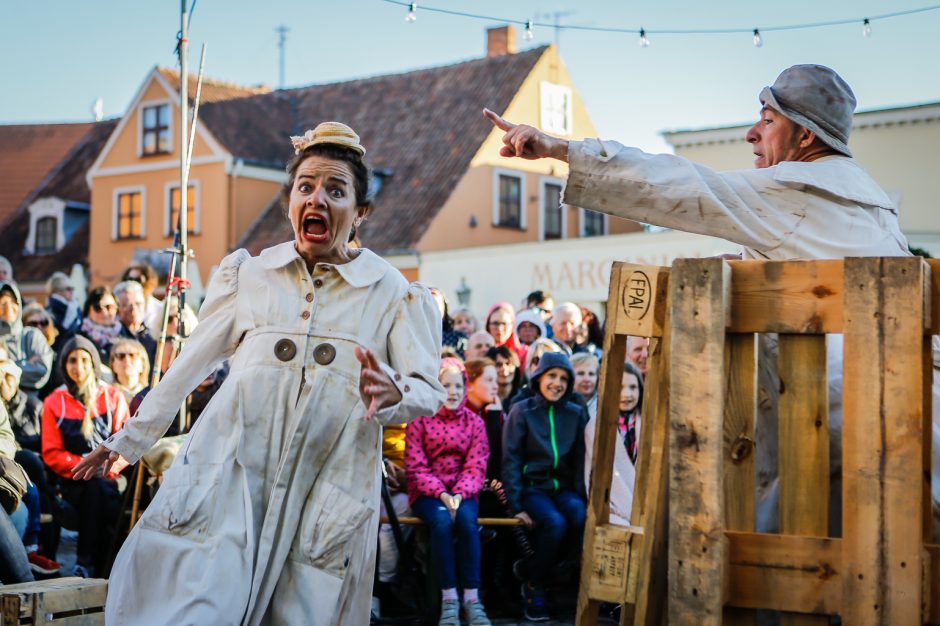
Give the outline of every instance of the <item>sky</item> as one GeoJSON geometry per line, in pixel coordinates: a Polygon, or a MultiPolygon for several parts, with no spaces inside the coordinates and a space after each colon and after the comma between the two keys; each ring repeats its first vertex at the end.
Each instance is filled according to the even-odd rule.
{"type": "MultiPolygon", "coordinates": [[[[784,2],[673,0],[430,0],[418,3],[417,21],[407,24],[404,7],[379,0],[197,0],[190,27],[190,69],[196,75],[201,44],[207,43],[206,75],[248,86],[261,83],[277,87],[279,74],[278,25],[287,26],[285,85],[310,85],[448,64],[485,55],[485,29],[508,19],[554,22],[556,12],[562,24],[655,30],[680,29],[760,28],[858,17],[854,24],[821,28],[763,33],[764,46],[756,49],[750,33],[707,35],[650,34],[651,46],[640,48],[637,34],[558,31],[559,50],[601,136],[652,151],[668,151],[661,131],[751,123],[759,113],[758,92],[783,69],[796,63],[820,63],[835,68],[855,90],[860,111],[940,100],[940,10],[872,22],[872,37],[862,37],[862,17],[929,6],[938,0],[788,0],[784,2]],[[421,6],[446,8],[500,18],[481,20],[430,13],[421,6]]],[[[175,48],[180,9],[179,0],[32,0],[6,4],[0,26],[0,123],[89,121],[94,100],[103,98],[105,117],[121,116],[153,65],[176,67],[175,48]]],[[[538,26],[531,42],[519,39],[521,49],[553,42],[556,31],[538,26]]]]}

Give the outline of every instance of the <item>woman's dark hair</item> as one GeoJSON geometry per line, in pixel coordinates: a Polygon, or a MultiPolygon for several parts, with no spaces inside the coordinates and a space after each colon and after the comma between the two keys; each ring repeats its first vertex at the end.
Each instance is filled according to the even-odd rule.
{"type": "Polygon", "coordinates": [[[587,341],[599,347],[603,346],[604,340],[604,331],[596,314],[586,307],[581,306],[581,310],[583,323],[587,329],[587,341]]]}
{"type": "Polygon", "coordinates": [[[626,360],[624,364],[624,372],[634,375],[636,377],[638,386],[638,401],[636,407],[636,411],[642,411],[643,404],[645,383],[643,375],[639,369],[632,361],[626,360]]]}
{"type": "MultiPolygon", "coordinates": [[[[370,213],[372,208],[369,193],[370,170],[359,153],[349,148],[334,144],[315,144],[308,147],[288,160],[286,168],[288,179],[281,189],[281,202],[284,213],[288,214],[290,196],[296,177],[297,170],[302,162],[312,156],[319,156],[347,163],[353,174],[353,182],[357,207],[367,207],[366,214],[370,213]]],[[[349,241],[356,237],[356,228],[352,227],[349,241]]]]}
{"type": "Polygon", "coordinates": [[[522,385],[523,381],[523,373],[517,353],[505,345],[490,347],[486,353],[486,357],[496,363],[498,356],[508,360],[515,368],[513,376],[511,392],[508,397],[512,397],[522,385]]]}
{"type": "Polygon", "coordinates": [[[109,295],[117,301],[113,293],[109,287],[105,286],[98,286],[89,291],[85,302],[83,306],[83,316],[88,318],[90,310],[93,306],[97,308],[102,299],[107,295],[109,295]]]}
{"type": "Polygon", "coordinates": [[[156,287],[158,280],[158,276],[156,271],[150,264],[140,262],[130,264],[121,276],[121,282],[131,280],[135,280],[141,284],[146,289],[152,289],[156,287]],[[140,273],[140,279],[135,279],[130,278],[130,274],[135,270],[140,273]]]}

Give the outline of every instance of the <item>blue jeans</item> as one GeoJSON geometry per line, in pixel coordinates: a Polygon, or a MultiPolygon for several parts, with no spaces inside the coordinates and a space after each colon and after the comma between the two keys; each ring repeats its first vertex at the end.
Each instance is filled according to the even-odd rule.
{"type": "Polygon", "coordinates": [[[567,534],[569,538],[568,546],[571,550],[570,558],[577,558],[580,554],[586,516],[586,506],[584,501],[575,491],[545,492],[528,487],[522,494],[522,508],[535,522],[535,553],[528,564],[528,576],[532,585],[544,587],[548,581],[553,567],[561,559],[560,549],[567,534]]]}
{"type": "Polygon", "coordinates": [[[457,588],[458,563],[461,587],[465,589],[478,589],[480,585],[480,540],[478,523],[478,504],[476,500],[468,499],[461,502],[453,522],[448,510],[440,500],[424,496],[417,499],[412,506],[412,511],[427,524],[430,535],[432,561],[440,587],[444,589],[457,588]]]}
{"type": "MultiPolygon", "coordinates": [[[[34,580],[32,572],[22,540],[9,515],[4,511],[0,509],[0,582],[4,585],[27,582],[34,580]]],[[[21,504],[20,508],[24,510],[20,513],[25,519],[25,506],[21,504]]]]}

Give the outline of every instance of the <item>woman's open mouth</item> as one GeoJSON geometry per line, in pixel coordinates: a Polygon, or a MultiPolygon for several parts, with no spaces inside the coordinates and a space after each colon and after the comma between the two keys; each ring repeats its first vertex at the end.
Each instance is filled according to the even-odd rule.
{"type": "Polygon", "coordinates": [[[321,216],[314,214],[308,214],[303,217],[302,224],[301,233],[304,240],[319,243],[323,243],[329,240],[329,225],[327,219],[321,216]]]}

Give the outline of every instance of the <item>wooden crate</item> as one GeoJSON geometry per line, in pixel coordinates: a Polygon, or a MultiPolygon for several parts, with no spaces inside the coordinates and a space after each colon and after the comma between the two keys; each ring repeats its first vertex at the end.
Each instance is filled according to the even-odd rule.
{"type": "Polygon", "coordinates": [[[839,615],[846,626],[940,624],[940,546],[931,544],[931,335],[940,333],[940,262],[916,257],[777,262],[680,259],[669,269],[615,264],[612,272],[604,366],[601,375],[599,408],[578,613],[578,626],[596,625],[598,600],[626,603],[620,624],[755,624],[755,609],[783,610],[782,625],[828,624],[828,615],[839,615]],[[635,528],[609,526],[609,489],[625,335],[653,336],[632,522],[635,528]],[[779,427],[780,534],[755,533],[756,422],[762,390],[757,377],[767,369],[761,349],[771,332],[777,341],[774,396],[779,427]],[[830,474],[827,361],[827,334],[843,335],[842,526],[836,537],[829,537],[830,474]],[[630,291],[645,275],[651,296],[645,304],[630,291]]]}
{"type": "Polygon", "coordinates": [[[0,587],[0,626],[24,625],[69,626],[97,626],[104,625],[104,609],[109,581],[101,579],[61,578],[0,587]]]}

